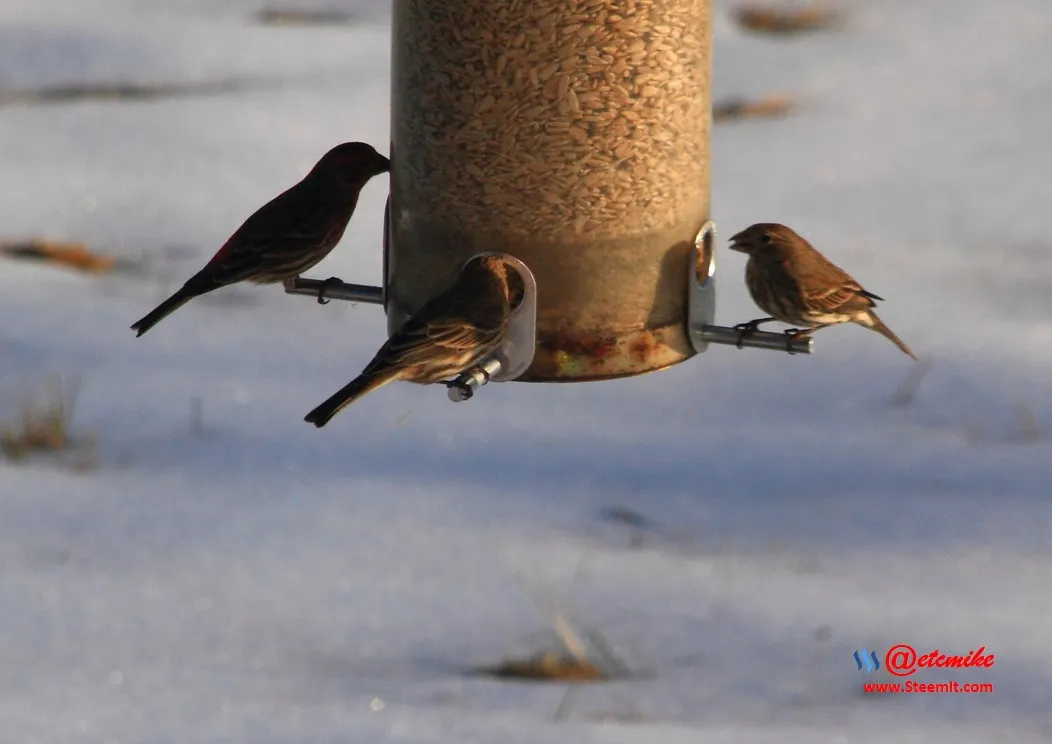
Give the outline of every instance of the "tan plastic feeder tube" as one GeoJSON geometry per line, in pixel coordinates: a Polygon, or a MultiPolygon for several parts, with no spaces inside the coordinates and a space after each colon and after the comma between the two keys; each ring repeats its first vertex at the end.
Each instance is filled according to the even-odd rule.
{"type": "Polygon", "coordinates": [[[692,355],[685,328],[688,251],[709,213],[711,0],[394,0],[391,229],[386,279],[390,328],[447,285],[466,258],[481,251],[504,251],[529,265],[538,285],[537,357],[522,380],[547,382],[593,380],[638,374],[672,365],[692,355]]]}

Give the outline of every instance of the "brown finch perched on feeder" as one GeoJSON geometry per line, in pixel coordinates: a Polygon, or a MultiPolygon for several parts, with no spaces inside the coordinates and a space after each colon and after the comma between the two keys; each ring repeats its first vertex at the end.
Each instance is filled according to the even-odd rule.
{"type": "Polygon", "coordinates": [[[131,326],[139,336],[191,299],[224,286],[244,281],[260,284],[289,282],[324,259],[339,242],[353,213],[362,187],[374,176],[390,170],[390,161],[367,143],[353,142],[338,145],[327,152],[303,179],[252,214],[218,251],[205,267],[186,282],[179,290],[150,313],[131,326]]]}
{"type": "Polygon", "coordinates": [[[880,297],[866,290],[848,274],[832,263],[789,227],[775,223],[754,224],[731,238],[731,248],[749,255],[745,279],[750,293],[756,304],[770,316],[734,326],[743,336],[756,330],[760,324],[776,320],[797,327],[785,332],[799,338],[823,327],[848,322],[853,322],[882,334],[912,358],[917,359],[909,348],[883,323],[873,310],[880,297]]]}
{"type": "Polygon", "coordinates": [[[362,396],[389,383],[400,380],[427,385],[449,380],[479,364],[498,348],[507,329],[513,298],[521,296],[521,279],[516,270],[495,255],[472,258],[463,268],[454,286],[429,301],[405,323],[403,327],[383,345],[360,375],[308,414],[304,419],[320,428],[341,410],[362,396]]]}

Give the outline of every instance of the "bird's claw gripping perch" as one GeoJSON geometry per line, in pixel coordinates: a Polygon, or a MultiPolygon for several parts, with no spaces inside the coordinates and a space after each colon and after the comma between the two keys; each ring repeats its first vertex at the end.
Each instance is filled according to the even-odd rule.
{"type": "Polygon", "coordinates": [[[744,339],[756,332],[761,324],[771,321],[774,318],[762,318],[753,320],[748,322],[736,324],[733,329],[738,331],[737,348],[744,349],[744,339]]]}
{"type": "Polygon", "coordinates": [[[787,353],[792,354],[796,353],[793,348],[793,344],[809,337],[809,331],[805,329],[790,328],[783,332],[786,337],[786,349],[787,353]]]}
{"type": "Polygon", "coordinates": [[[343,285],[342,280],[337,277],[330,277],[329,279],[323,280],[318,290],[318,294],[317,301],[319,305],[327,305],[331,300],[325,297],[325,293],[327,289],[338,287],[343,285]]]}

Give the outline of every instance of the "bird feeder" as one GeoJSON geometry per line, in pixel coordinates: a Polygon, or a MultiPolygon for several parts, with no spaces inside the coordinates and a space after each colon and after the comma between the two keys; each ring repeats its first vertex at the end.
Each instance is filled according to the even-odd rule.
{"type": "MultiPolygon", "coordinates": [[[[809,353],[810,339],[788,340],[781,334],[757,332],[748,336],[714,325],[714,224],[709,220],[712,0],[393,0],[391,189],[385,217],[383,288],[361,288],[387,312],[389,334],[453,281],[467,258],[492,251],[514,257],[526,268],[536,293],[529,317],[536,324],[532,359],[518,380],[540,382],[589,381],[635,375],[672,366],[716,342],[809,353]]],[[[328,294],[365,300],[361,291],[328,294]]],[[[290,292],[317,293],[304,285],[290,292]]]]}
{"type": "Polygon", "coordinates": [[[536,356],[521,380],[552,382],[612,378],[665,368],[694,354],[685,323],[688,296],[683,287],[697,233],[709,217],[709,171],[711,0],[532,0],[394,0],[390,232],[385,288],[390,331],[452,281],[455,272],[473,253],[497,251],[513,255],[530,267],[538,287],[536,356]]]}

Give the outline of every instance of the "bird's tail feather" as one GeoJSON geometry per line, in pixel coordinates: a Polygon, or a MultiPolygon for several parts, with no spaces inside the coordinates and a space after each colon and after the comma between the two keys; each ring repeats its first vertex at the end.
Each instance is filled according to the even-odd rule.
{"type": "Polygon", "coordinates": [[[305,421],[313,424],[318,428],[325,426],[335,415],[355,401],[370,392],[398,379],[399,374],[397,370],[388,369],[360,375],[331,396],[305,416],[305,421]]]}
{"type": "Polygon", "coordinates": [[[184,286],[148,314],[131,326],[132,329],[137,331],[138,338],[163,319],[199,294],[184,286]]]}
{"type": "Polygon", "coordinates": [[[893,332],[892,332],[874,312],[870,311],[861,324],[881,334],[890,340],[901,350],[916,361],[918,359],[905,343],[893,332]]]}

